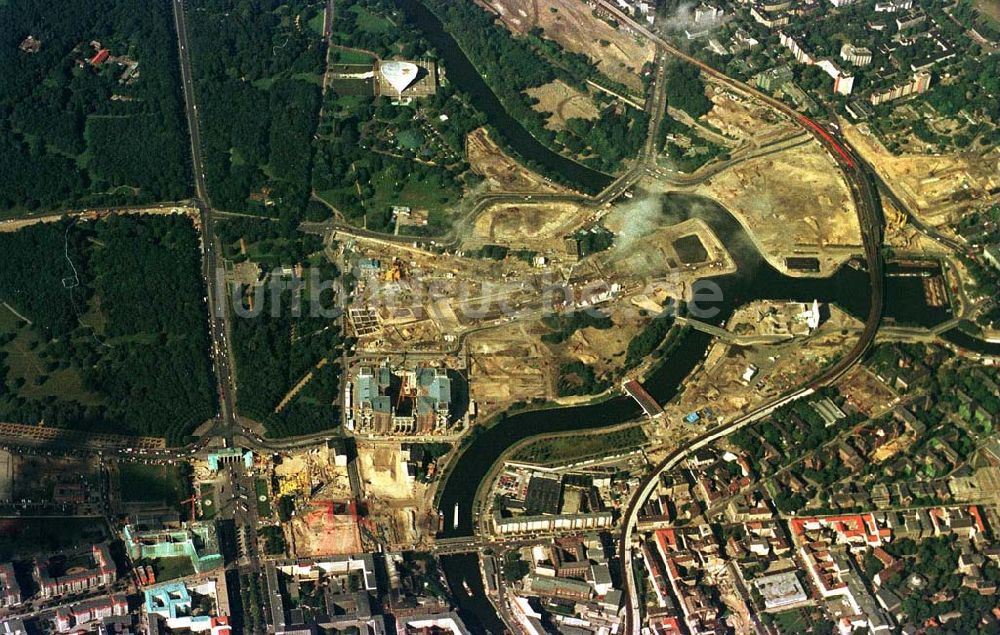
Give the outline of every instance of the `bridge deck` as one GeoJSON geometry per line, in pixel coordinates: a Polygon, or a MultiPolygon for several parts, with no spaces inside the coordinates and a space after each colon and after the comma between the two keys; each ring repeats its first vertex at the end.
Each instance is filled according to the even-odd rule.
{"type": "Polygon", "coordinates": [[[625,381],[622,387],[623,391],[634,399],[642,408],[646,415],[652,418],[658,418],[664,414],[663,409],[647,391],[642,386],[639,382],[633,379],[625,381]]]}

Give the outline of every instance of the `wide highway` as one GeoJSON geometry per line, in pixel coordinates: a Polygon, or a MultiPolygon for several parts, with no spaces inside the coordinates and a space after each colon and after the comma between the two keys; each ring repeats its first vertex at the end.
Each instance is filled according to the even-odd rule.
{"type": "Polygon", "coordinates": [[[218,435],[224,437],[230,445],[237,427],[237,416],[235,408],[235,382],[231,351],[227,337],[229,330],[229,313],[226,302],[226,286],[224,281],[222,260],[214,233],[214,217],[206,184],[205,169],[190,59],[190,45],[187,31],[186,18],[182,0],[173,0],[172,4],[178,43],[178,51],[182,90],[190,141],[195,191],[194,203],[199,211],[202,225],[203,273],[206,282],[213,364],[217,381],[219,402],[221,414],[219,430],[213,429],[206,437],[218,435]]]}

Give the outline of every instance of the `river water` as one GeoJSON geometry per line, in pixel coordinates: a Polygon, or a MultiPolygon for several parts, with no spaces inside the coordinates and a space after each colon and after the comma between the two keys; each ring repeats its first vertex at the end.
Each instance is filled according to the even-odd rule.
{"type": "MultiPolygon", "coordinates": [[[[661,197],[663,224],[683,221],[696,215],[710,226],[735,260],[738,272],[710,279],[721,291],[721,300],[701,307],[716,310],[714,317],[700,317],[702,321],[718,324],[725,322],[739,306],[760,299],[776,299],[809,302],[816,298],[823,303],[835,303],[851,314],[862,319],[867,315],[869,298],[867,272],[850,267],[843,267],[833,276],[826,278],[800,278],[786,276],[775,269],[762,257],[738,221],[721,206],[708,199],[687,195],[668,194],[661,197]]],[[[478,486],[502,452],[513,444],[532,435],[606,427],[624,422],[641,414],[638,404],[630,398],[621,396],[597,404],[514,414],[478,434],[453,466],[442,491],[439,508],[446,519],[442,537],[470,535],[474,529],[470,503],[478,486]],[[458,526],[452,523],[456,504],[460,510],[458,526]]],[[[669,401],[677,392],[683,381],[701,361],[712,339],[710,335],[692,330],[679,344],[665,362],[646,379],[643,386],[660,404],[669,401]]]]}
{"type": "MultiPolygon", "coordinates": [[[[737,220],[723,208],[709,199],[685,195],[666,195],[661,198],[664,224],[698,216],[708,223],[737,263],[737,273],[711,279],[722,292],[715,316],[699,318],[718,325],[726,321],[739,306],[759,299],[832,302],[856,317],[864,320],[869,307],[869,282],[867,272],[846,265],[829,278],[799,278],[782,275],[765,260],[737,220]]],[[[442,487],[439,506],[445,524],[441,537],[465,536],[474,533],[471,503],[476,490],[503,452],[514,444],[531,436],[574,430],[590,430],[618,424],[642,415],[639,406],[630,398],[618,396],[597,404],[511,414],[489,429],[481,430],[457,460],[442,487]],[[458,524],[452,523],[457,506],[458,524]]],[[[410,22],[419,29],[442,57],[449,80],[470,97],[473,106],[486,115],[490,124],[518,155],[559,174],[564,181],[583,191],[594,193],[609,185],[613,178],[555,153],[532,137],[505,109],[437,17],[418,0],[396,0],[410,22]]],[[[481,582],[476,553],[441,557],[443,570],[458,604],[460,614],[473,632],[501,633],[504,627],[494,612],[481,582]]],[[[676,395],[683,381],[701,363],[712,336],[692,330],[643,384],[648,392],[662,404],[676,395]]],[[[951,318],[947,310],[926,307],[919,278],[889,276],[886,285],[886,318],[900,324],[931,325],[951,318]]]]}
{"type": "MultiPolygon", "coordinates": [[[[593,194],[605,189],[614,180],[610,175],[594,170],[554,152],[537,140],[516,120],[507,113],[498,97],[485,82],[457,43],[446,30],[438,17],[418,0],[395,0],[409,22],[418,28],[439,54],[444,64],[447,80],[455,85],[468,96],[475,109],[485,114],[494,131],[502,136],[504,141],[522,158],[544,167],[546,172],[559,174],[564,182],[578,190],[593,194]]],[[[518,69],[511,69],[512,74],[518,69]]]]}
{"type": "MultiPolygon", "coordinates": [[[[803,278],[786,276],[770,265],[761,255],[739,222],[725,209],[711,200],[690,195],[668,194],[660,198],[664,225],[697,216],[707,223],[730,252],[738,268],[736,273],[710,279],[721,289],[721,299],[709,308],[718,309],[714,317],[701,317],[704,322],[723,324],[740,305],[763,299],[832,303],[863,321],[869,309],[869,281],[867,272],[851,266],[843,266],[832,276],[825,278],[803,278]]],[[[532,436],[574,430],[586,431],[614,425],[639,417],[641,412],[637,402],[625,396],[618,396],[596,404],[525,412],[511,415],[477,434],[454,463],[441,491],[439,507],[444,523],[441,537],[467,536],[473,533],[472,503],[476,490],[505,450],[520,441],[532,436]],[[453,523],[456,506],[458,510],[458,524],[453,523]]],[[[684,380],[702,360],[713,336],[697,331],[690,331],[666,359],[644,382],[645,389],[660,403],[667,403],[677,394],[684,380]]],[[[947,310],[928,307],[924,302],[920,278],[913,276],[888,276],[886,282],[886,318],[901,324],[932,325],[951,318],[947,310]]],[[[479,618],[480,632],[491,631],[500,626],[493,615],[481,616],[483,592],[474,555],[442,557],[442,566],[448,579],[467,580],[473,593],[458,597],[460,610],[471,619],[479,618]]]]}
{"type": "Polygon", "coordinates": [[[985,340],[974,336],[956,327],[943,333],[942,338],[958,346],[980,354],[992,356],[1000,356],[1000,343],[996,342],[989,342],[985,340]]]}

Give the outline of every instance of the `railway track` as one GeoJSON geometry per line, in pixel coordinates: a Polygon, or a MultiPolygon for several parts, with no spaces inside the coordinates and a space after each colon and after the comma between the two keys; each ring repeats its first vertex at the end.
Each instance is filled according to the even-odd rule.
{"type": "Polygon", "coordinates": [[[599,4],[635,31],[653,42],[660,50],[695,66],[715,81],[735,91],[762,102],[782,113],[817,139],[830,153],[849,185],[859,218],[869,279],[870,307],[863,329],[851,350],[840,360],[806,385],[754,410],[722,427],[702,435],[668,455],[641,483],[638,493],[630,502],[623,517],[623,528],[619,543],[621,574],[626,598],[625,635],[637,635],[641,632],[640,611],[633,573],[631,543],[638,510],[654,489],[661,473],[672,468],[694,451],[768,415],[781,406],[813,393],[818,388],[834,383],[846,374],[864,355],[874,342],[884,309],[884,265],[881,251],[884,225],[876,178],[847,142],[838,138],[838,133],[798,112],[786,104],[718,71],[707,64],[681,51],[625,14],[608,0],[598,0],[599,4]]]}

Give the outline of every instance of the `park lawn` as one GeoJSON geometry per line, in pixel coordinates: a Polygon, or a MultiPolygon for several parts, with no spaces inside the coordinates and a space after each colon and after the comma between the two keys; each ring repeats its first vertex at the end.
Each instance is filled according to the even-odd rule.
{"type": "MultiPolygon", "coordinates": [[[[24,378],[24,385],[18,390],[18,394],[27,399],[38,400],[54,397],[64,401],[76,401],[85,405],[96,405],[103,401],[100,396],[86,390],[79,370],[73,367],[58,368],[46,373],[44,363],[38,352],[44,347],[41,339],[31,328],[19,328],[16,332],[15,338],[1,348],[7,355],[6,360],[9,378],[24,378]]],[[[10,320],[7,316],[14,317],[14,327],[22,323],[7,308],[0,306],[0,313],[3,317],[4,324],[0,324],[0,333],[15,332],[10,329],[10,320]]]]}
{"type": "MultiPolygon", "coordinates": [[[[247,243],[247,256],[249,260],[256,262],[266,262],[277,265],[286,264],[281,262],[281,250],[289,245],[293,241],[285,238],[270,238],[263,241],[251,242],[247,243]]],[[[234,253],[238,253],[239,243],[235,243],[234,253]]]]}
{"type": "Polygon", "coordinates": [[[768,480],[769,481],[765,481],[764,486],[767,491],[769,496],[773,498],[778,494],[777,488],[772,481],[768,480]]]}
{"type": "Polygon", "coordinates": [[[338,192],[346,191],[348,188],[353,189],[353,185],[343,188],[320,190],[315,191],[315,196],[328,206],[336,210],[336,205],[335,203],[338,192]]]}
{"type": "Polygon", "coordinates": [[[269,90],[274,83],[277,78],[278,77],[273,76],[269,77],[259,78],[253,81],[252,80],[252,85],[256,88],[266,91],[269,90]]]}
{"type": "Polygon", "coordinates": [[[0,333],[11,333],[16,331],[24,322],[5,306],[0,305],[0,333]]]}
{"type": "Polygon", "coordinates": [[[423,146],[426,141],[422,132],[416,128],[411,128],[402,131],[397,135],[397,139],[400,146],[401,147],[408,150],[416,150],[423,146]]]}
{"type": "Polygon", "coordinates": [[[646,443],[648,439],[640,424],[608,433],[554,437],[536,441],[527,445],[515,454],[514,459],[518,461],[555,464],[587,458],[603,453],[607,454],[623,452],[637,448],[646,443]]]}
{"type": "Polygon", "coordinates": [[[335,99],[337,108],[349,110],[355,110],[367,103],[372,101],[372,96],[370,95],[349,94],[337,93],[335,99]]]}
{"type": "Polygon", "coordinates": [[[79,322],[83,325],[93,330],[93,332],[99,336],[103,336],[106,332],[107,322],[107,318],[105,314],[101,309],[101,300],[98,295],[93,296],[88,304],[87,311],[79,317],[79,322]]]}
{"type": "Polygon", "coordinates": [[[325,11],[320,11],[306,22],[308,26],[316,35],[323,35],[323,30],[325,11]]]}
{"type": "Polygon", "coordinates": [[[204,483],[200,485],[199,490],[201,502],[201,518],[204,520],[211,520],[215,517],[216,513],[217,504],[215,496],[215,489],[213,485],[209,483],[204,483]]]}
{"type": "Polygon", "coordinates": [[[773,614],[774,620],[774,624],[781,635],[805,632],[810,624],[808,617],[804,611],[800,609],[794,609],[792,610],[773,614]]]}
{"type": "Polygon", "coordinates": [[[354,12],[357,16],[357,27],[363,31],[374,34],[387,33],[391,31],[394,27],[393,23],[389,20],[383,17],[378,16],[369,11],[361,5],[353,5],[350,10],[354,12]]]}
{"type": "Polygon", "coordinates": [[[433,177],[422,180],[411,178],[403,182],[397,193],[395,183],[390,183],[381,173],[373,181],[376,192],[371,201],[369,209],[376,210],[390,207],[394,205],[406,206],[419,209],[435,208],[451,204],[457,201],[461,194],[459,190],[443,184],[439,178],[433,177]]]}
{"type": "Polygon", "coordinates": [[[984,16],[996,26],[1000,26],[1000,0],[975,0],[975,5],[980,14],[984,16]]]}
{"type": "Polygon", "coordinates": [[[372,56],[363,52],[344,48],[333,47],[332,52],[336,54],[335,60],[337,64],[348,64],[365,65],[370,67],[374,60],[372,56]]]}
{"type": "Polygon", "coordinates": [[[267,481],[259,478],[255,480],[256,505],[257,503],[258,516],[262,518],[270,518],[272,514],[268,489],[267,481]]]}
{"type": "Polygon", "coordinates": [[[169,557],[159,558],[142,563],[151,565],[154,571],[157,583],[192,575],[196,572],[190,559],[184,556],[178,556],[176,557],[169,557]]]}
{"type": "Polygon", "coordinates": [[[321,87],[323,83],[323,75],[319,73],[301,72],[291,75],[292,79],[309,82],[321,87]]]}
{"type": "Polygon", "coordinates": [[[184,496],[185,488],[183,482],[183,477],[178,466],[172,465],[148,465],[136,463],[120,463],[119,468],[122,498],[126,502],[163,502],[172,506],[180,503],[184,496]]]}

